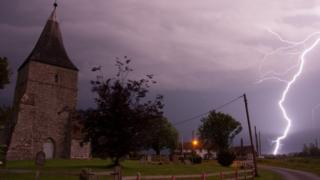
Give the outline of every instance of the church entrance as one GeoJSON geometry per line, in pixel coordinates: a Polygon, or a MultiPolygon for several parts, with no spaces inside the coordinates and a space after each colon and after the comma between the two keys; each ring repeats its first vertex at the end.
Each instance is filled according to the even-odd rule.
{"type": "Polygon", "coordinates": [[[54,143],[52,139],[50,138],[49,137],[43,145],[43,152],[45,153],[46,157],[46,159],[50,159],[54,158],[54,148],[55,150],[54,145],[54,143]]]}

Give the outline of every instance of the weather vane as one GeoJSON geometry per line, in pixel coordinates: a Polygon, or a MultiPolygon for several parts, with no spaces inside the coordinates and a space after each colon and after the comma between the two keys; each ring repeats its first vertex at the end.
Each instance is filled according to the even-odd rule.
{"type": "Polygon", "coordinates": [[[58,0],[55,0],[54,4],[53,4],[55,8],[58,6],[57,1],[58,0]]]}

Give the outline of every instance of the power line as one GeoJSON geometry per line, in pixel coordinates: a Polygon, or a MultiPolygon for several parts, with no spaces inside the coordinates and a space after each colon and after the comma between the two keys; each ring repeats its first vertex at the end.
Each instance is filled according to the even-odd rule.
{"type": "Polygon", "coordinates": [[[243,97],[243,95],[240,96],[235,98],[217,107],[210,111],[208,111],[204,113],[194,116],[190,118],[188,118],[184,120],[177,122],[173,124],[174,126],[182,124],[193,120],[208,114],[212,111],[216,111],[223,108],[224,107],[234,102],[243,97]]]}

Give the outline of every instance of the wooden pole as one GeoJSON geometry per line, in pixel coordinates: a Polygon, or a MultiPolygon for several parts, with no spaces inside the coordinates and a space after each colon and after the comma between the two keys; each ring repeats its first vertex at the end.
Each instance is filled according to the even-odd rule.
{"type": "Polygon", "coordinates": [[[259,146],[257,133],[256,126],[254,126],[255,135],[256,147],[256,151],[258,157],[259,155],[259,146]]]}
{"type": "Polygon", "coordinates": [[[183,135],[181,135],[181,155],[183,155],[184,151],[184,150],[183,143],[184,145],[183,135]]]}
{"type": "Polygon", "coordinates": [[[255,150],[254,149],[252,135],[250,120],[248,106],[246,95],[245,93],[243,96],[245,105],[246,113],[247,120],[249,133],[250,139],[251,147],[253,158],[254,168],[254,172],[256,177],[258,176],[258,172],[256,160],[255,150]]]}
{"type": "Polygon", "coordinates": [[[114,169],[114,180],[121,180],[122,179],[121,168],[120,166],[116,166],[114,169]]]}
{"type": "Polygon", "coordinates": [[[202,174],[201,180],[206,180],[206,175],[207,174],[203,173],[202,174]]]}
{"type": "Polygon", "coordinates": [[[220,171],[220,180],[223,180],[224,176],[223,177],[223,173],[224,172],[220,171]]]}
{"type": "Polygon", "coordinates": [[[141,175],[138,171],[136,178],[136,180],[140,180],[141,179],[141,175]]]}
{"type": "Polygon", "coordinates": [[[235,175],[235,180],[238,180],[238,170],[236,168],[235,175]]]}
{"type": "Polygon", "coordinates": [[[37,168],[35,176],[35,180],[40,180],[40,170],[41,169],[37,168]]]}
{"type": "Polygon", "coordinates": [[[261,141],[260,130],[258,135],[259,141],[259,154],[261,157],[262,153],[262,148],[261,141]]]}

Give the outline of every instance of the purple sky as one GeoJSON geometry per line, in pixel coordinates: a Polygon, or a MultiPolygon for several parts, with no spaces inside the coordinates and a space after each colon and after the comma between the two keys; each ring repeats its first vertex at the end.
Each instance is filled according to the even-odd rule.
{"type": "MultiPolygon", "coordinates": [[[[271,140],[282,133],[285,123],[276,104],[286,84],[272,80],[257,84],[260,74],[259,69],[263,56],[275,49],[286,45],[265,29],[270,28],[285,38],[294,41],[302,40],[311,33],[320,30],[320,3],[314,0],[291,0],[275,1],[265,0],[253,1],[249,0],[237,1],[227,0],[223,1],[211,0],[163,0],[159,1],[141,0],[90,0],[69,0],[59,2],[58,15],[66,48],[70,57],[80,70],[79,77],[79,108],[86,108],[93,105],[89,82],[95,75],[89,70],[94,66],[99,65],[103,66],[105,76],[111,76],[115,74],[114,61],[115,57],[128,56],[133,59],[134,76],[139,77],[148,73],[154,74],[159,83],[153,88],[153,92],[165,95],[165,113],[172,122],[177,122],[209,110],[246,92],[248,97],[252,122],[262,133],[264,152],[270,153],[273,147],[271,140]]],[[[17,68],[31,51],[52,9],[52,1],[34,0],[30,1],[18,0],[0,1],[0,56],[8,57],[13,71],[12,84],[0,93],[0,104],[10,104],[12,100],[17,68]]],[[[307,56],[307,60],[303,75],[292,88],[285,103],[290,117],[294,120],[288,139],[284,141],[280,152],[301,151],[303,143],[313,142],[316,137],[320,137],[320,116],[320,109],[314,113],[315,118],[312,122],[311,109],[320,102],[319,85],[319,66],[320,46],[307,56]]],[[[271,70],[282,72],[298,62],[299,55],[281,52],[267,58],[261,69],[264,73],[271,70]]],[[[239,101],[221,110],[232,115],[246,127],[243,102],[239,101]]],[[[186,140],[191,137],[191,131],[199,125],[199,119],[177,127],[186,140]]],[[[245,128],[239,137],[247,138],[247,129],[245,128]]],[[[291,77],[295,70],[283,77],[287,79],[291,77]]]]}

